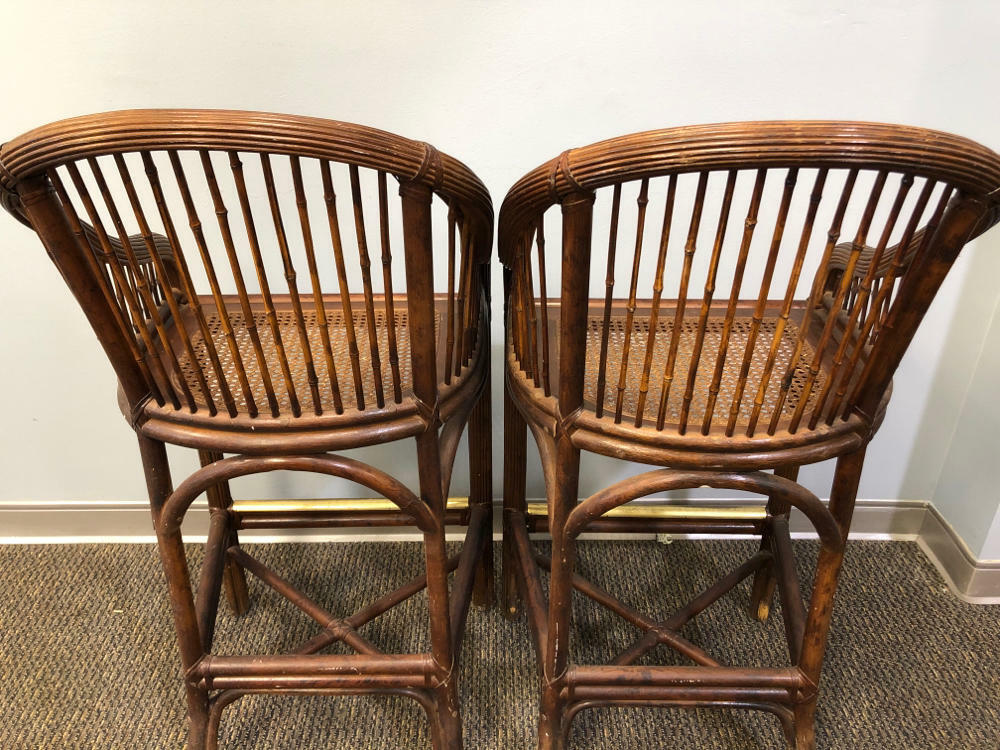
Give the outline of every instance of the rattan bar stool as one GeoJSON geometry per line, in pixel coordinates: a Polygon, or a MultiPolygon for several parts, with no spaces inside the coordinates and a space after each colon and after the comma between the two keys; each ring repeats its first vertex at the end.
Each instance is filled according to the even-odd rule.
{"type": "Polygon", "coordinates": [[[506,353],[504,593],[509,614],[526,608],[541,663],[540,748],[563,748],[572,718],[584,709],[606,705],[739,707],[773,712],[796,750],[814,748],[814,711],[832,605],[866,447],[885,415],[893,375],[925,312],[964,243],[997,222],[1000,155],[965,139],[921,129],[863,123],[769,122],[688,127],[636,134],[568,151],[524,176],[508,193],[499,216],[499,252],[505,268],[506,353]],[[761,551],[664,620],[639,612],[574,572],[579,535],[583,532],[718,533],[761,536],[761,551]],[[700,612],[751,576],[751,614],[764,621],[777,585],[789,652],[788,664],[746,669],[721,663],[679,631],[700,612]],[[635,625],[638,639],[608,665],[571,663],[570,602],[575,589],[635,625]],[[790,508],[802,510],[819,535],[821,548],[811,595],[802,601],[788,530],[790,508]],[[577,502],[582,451],[659,467],[613,484],[577,502]],[[767,505],[629,504],[657,492],[700,487],[744,491],[767,497],[767,505]],[[525,503],[525,425],[537,441],[547,489],[547,506],[525,503]],[[829,506],[795,481],[800,465],[837,458],[829,506]],[[659,643],[678,651],[691,665],[659,666],[637,662],[659,643]],[[535,555],[527,532],[548,530],[552,537],[551,559],[535,555]],[[561,236],[561,250],[546,256],[545,237],[561,236]],[[539,568],[550,570],[547,599],[539,568]]]}
{"type": "Polygon", "coordinates": [[[86,314],[117,374],[122,412],[137,433],[180,648],[190,724],[188,750],[215,747],[223,707],[246,694],[396,694],[416,700],[427,712],[435,749],[462,747],[455,667],[470,600],[487,607],[492,598],[488,298],[493,215],[488,191],[466,166],[430,146],[370,128],[320,119],[248,112],[153,110],[92,115],[43,126],[5,144],[0,152],[3,205],[37,234],[86,314]],[[238,546],[239,529],[409,525],[422,531],[426,570],[353,615],[330,612],[238,546]],[[246,570],[317,622],[317,634],[290,655],[213,655],[213,636],[223,581],[238,614],[247,607],[246,570]],[[379,496],[363,500],[232,501],[228,480],[272,470],[311,472],[349,479],[379,496]],[[362,626],[426,588],[431,638],[426,653],[386,654],[363,636],[362,626]],[[420,494],[382,470],[335,452],[414,438],[420,494]],[[180,531],[185,513],[200,494],[207,493],[212,518],[199,583],[193,588],[180,531]],[[468,423],[471,497],[446,500],[459,440],[468,423]],[[164,443],[198,449],[203,467],[173,487],[164,443]],[[445,546],[445,524],[468,526],[462,551],[449,559],[445,546]],[[356,651],[355,655],[320,653],[338,641],[356,651]],[[372,271],[372,252],[381,257],[381,273],[372,271]],[[390,176],[399,182],[398,200],[389,191],[390,176]]]}

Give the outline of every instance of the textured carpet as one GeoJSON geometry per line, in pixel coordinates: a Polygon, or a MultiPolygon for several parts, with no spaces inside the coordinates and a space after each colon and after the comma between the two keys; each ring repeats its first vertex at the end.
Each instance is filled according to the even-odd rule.
{"type": "MultiPolygon", "coordinates": [[[[0,546],[0,748],[182,748],[185,724],[177,654],[155,548],[142,545],[0,546]]],[[[1000,607],[972,606],[956,600],[913,543],[850,543],[835,613],[818,715],[819,748],[998,750],[1000,740],[1000,607]]],[[[235,704],[224,713],[221,747],[246,749],[299,748],[428,748],[425,718],[417,705],[400,698],[252,697],[235,704]]],[[[470,613],[460,678],[467,748],[516,750],[534,747],[537,687],[527,624],[475,609],[470,613]]],[[[662,617],[754,551],[750,544],[726,542],[625,543],[589,542],[582,553],[581,572],[641,610],[662,617]]],[[[776,719],[750,712],[664,709],[601,709],[582,713],[573,724],[572,748],[724,748],[746,750],[784,747],[776,719]]],[[[420,547],[414,543],[247,546],[249,550],[333,611],[346,614],[412,576],[421,566],[420,547]]],[[[786,664],[779,616],[760,626],[746,617],[747,583],[688,624],[683,633],[723,662],[749,665],[786,664]]],[[[250,648],[279,653],[316,633],[309,619],[251,578],[252,611],[240,621],[223,612],[218,629],[219,652],[236,653],[250,648]]],[[[637,631],[623,621],[578,596],[575,605],[574,660],[607,660],[633,640],[637,631]]],[[[380,647],[416,651],[426,642],[425,601],[418,596],[361,631],[380,647]]],[[[796,542],[802,579],[809,577],[816,549],[813,543],[796,542]]],[[[660,647],[649,660],[672,664],[672,653],[660,647]]]]}

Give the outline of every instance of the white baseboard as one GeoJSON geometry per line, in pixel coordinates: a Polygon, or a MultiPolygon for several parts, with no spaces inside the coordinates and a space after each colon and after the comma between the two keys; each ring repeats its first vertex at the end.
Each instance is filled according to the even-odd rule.
{"type": "MultiPolygon", "coordinates": [[[[853,539],[915,541],[943,576],[951,590],[962,600],[973,603],[1000,603],[1000,560],[977,560],[962,540],[934,507],[924,501],[858,500],[854,516],[851,535],[853,539]]],[[[155,543],[147,503],[135,501],[96,502],[81,501],[52,503],[0,502],[0,544],[155,543]]],[[[417,541],[420,534],[411,528],[351,529],[287,530],[280,533],[264,530],[241,532],[241,539],[257,542],[323,541],[417,541]]],[[[184,526],[185,537],[193,542],[204,541],[208,525],[208,506],[200,499],[189,510],[184,526]]],[[[797,538],[816,537],[806,518],[797,513],[791,519],[791,534],[797,538]]],[[[495,538],[499,539],[500,512],[496,512],[495,538]]],[[[456,528],[448,537],[460,540],[462,530],[456,528]]],[[[733,506],[733,499],[724,503],[733,506]]]]}

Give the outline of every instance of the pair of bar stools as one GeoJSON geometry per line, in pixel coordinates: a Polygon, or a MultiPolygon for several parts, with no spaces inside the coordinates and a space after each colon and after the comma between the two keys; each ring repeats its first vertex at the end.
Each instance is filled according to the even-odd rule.
{"type": "MultiPolygon", "coordinates": [[[[561,748],[577,712],[601,705],[727,706],[770,711],[798,750],[814,747],[813,719],[832,602],[867,444],[883,419],[894,371],[960,248],[999,219],[1000,156],[968,140],[922,129],[839,122],[771,122],[680,128],[633,135],[569,151],[524,176],[509,192],[499,216],[499,250],[504,269],[505,354],[503,595],[509,615],[525,607],[541,663],[540,748],[561,748]],[[573,572],[578,538],[582,532],[724,533],[760,536],[760,552],[663,621],[638,612],[573,572]],[[725,666],[680,633],[685,623],[751,576],[751,614],[764,620],[777,587],[792,666],[765,669],[725,666]],[[607,665],[574,665],[569,661],[571,596],[576,589],[638,627],[636,643],[607,665]],[[659,467],[577,499],[582,450],[659,467]],[[821,545],[811,597],[802,601],[789,536],[789,510],[801,510],[817,531],[821,545]],[[660,491],[698,488],[745,491],[768,498],[762,506],[629,503],[660,491]],[[837,458],[829,506],[795,481],[800,465],[837,458]],[[548,504],[525,503],[526,426],[538,442],[548,504]],[[689,667],[635,664],[660,643],[693,662],[689,667]],[[528,538],[531,531],[551,533],[552,557],[537,556],[528,538]],[[547,594],[539,567],[550,570],[547,594]]],[[[165,110],[121,112],[79,118],[36,129],[2,146],[0,165],[3,205],[37,234],[90,321],[119,378],[121,408],[138,437],[178,637],[190,720],[189,749],[215,747],[221,711],[250,693],[342,694],[389,693],[413,698],[427,711],[435,749],[462,746],[455,665],[470,599],[486,607],[493,600],[489,304],[493,216],[489,194],[469,168],[428,145],[342,122],[258,113],[165,110]],[[425,573],[350,617],[332,614],[239,547],[240,529],[414,525],[424,534],[425,573]],[[289,655],[213,655],[213,630],[223,588],[238,615],[247,608],[246,570],[287,598],[318,624],[318,634],[289,655]],[[381,497],[348,501],[233,501],[228,480],[271,470],[319,472],[362,484],[381,497]],[[385,654],[362,635],[362,626],[425,588],[429,604],[429,653],[385,654]],[[416,439],[419,492],[366,463],[335,452],[407,438],[416,439]],[[185,512],[205,492],[212,517],[198,586],[193,588],[180,532],[185,512]],[[454,459],[467,423],[472,484],[468,501],[447,500],[454,459]],[[164,443],[198,449],[202,467],[174,488],[164,443]],[[445,524],[469,528],[460,554],[446,555],[445,524]],[[320,653],[339,641],[357,655],[320,653]],[[389,190],[389,176],[398,181],[398,205],[389,190]]]]}

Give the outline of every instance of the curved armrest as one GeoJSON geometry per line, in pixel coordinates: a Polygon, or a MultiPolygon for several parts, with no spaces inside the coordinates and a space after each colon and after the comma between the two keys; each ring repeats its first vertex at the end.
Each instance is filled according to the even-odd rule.
{"type": "MultiPolygon", "coordinates": [[[[165,264],[169,273],[175,264],[174,252],[166,236],[152,232],[151,237],[157,255],[165,264]]],[[[127,237],[131,249],[140,265],[148,264],[153,262],[147,243],[141,234],[134,234],[127,237]]],[[[81,222],[88,242],[97,255],[105,256],[97,233],[89,223],[81,222]]],[[[109,235],[108,240],[119,264],[128,267],[129,259],[124,247],[118,238],[109,235]]]]}
{"type": "MultiPolygon", "coordinates": [[[[849,260],[853,250],[853,243],[846,242],[836,245],[831,254],[828,266],[828,278],[835,278],[839,279],[848,266],[849,260]]],[[[900,271],[905,270],[912,261],[925,236],[926,228],[921,228],[914,233],[902,255],[900,265],[900,271]]],[[[863,278],[868,274],[877,248],[865,245],[862,249],[852,274],[853,278],[863,278]]],[[[899,242],[884,250],[875,269],[874,278],[881,278],[886,275],[900,247],[899,242]]]]}
{"type": "MultiPolygon", "coordinates": [[[[831,254],[827,270],[826,291],[835,291],[831,288],[839,282],[847,268],[854,244],[846,241],[835,246],[831,254]]],[[[928,227],[924,226],[914,232],[900,259],[899,270],[900,275],[909,267],[924,241],[928,227]]],[[[876,248],[866,245],[862,249],[852,273],[852,279],[862,279],[868,275],[875,256],[876,248]]],[[[900,247],[900,243],[888,247],[883,251],[875,268],[873,278],[879,279],[886,276],[900,247]]],[[[970,240],[982,234],[1000,221],[1000,204],[993,204],[973,231],[970,240]]]]}
{"type": "MultiPolygon", "coordinates": [[[[172,295],[182,302],[185,298],[173,250],[168,238],[162,234],[150,233],[153,247],[163,269],[165,278],[158,280],[163,293],[172,295]]],[[[127,236],[129,246],[137,264],[144,269],[145,273],[153,276],[157,275],[157,267],[146,240],[140,233],[127,236]]],[[[86,239],[99,262],[109,263],[113,260],[104,250],[98,234],[90,224],[81,222],[86,239]]],[[[132,264],[128,253],[119,238],[108,235],[107,240],[113,253],[113,259],[121,268],[132,270],[132,264]]],[[[159,313],[163,319],[170,318],[170,310],[154,289],[154,298],[159,308],[159,313]]],[[[127,283],[132,287],[133,283],[130,279],[127,283]]]]}

